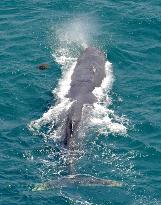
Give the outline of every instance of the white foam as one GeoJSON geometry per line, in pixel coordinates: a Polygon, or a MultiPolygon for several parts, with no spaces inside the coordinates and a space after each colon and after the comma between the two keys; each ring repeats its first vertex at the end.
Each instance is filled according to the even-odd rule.
{"type": "MultiPolygon", "coordinates": [[[[33,131],[40,131],[43,126],[49,123],[48,131],[44,133],[40,133],[45,136],[48,135],[48,137],[59,138],[61,134],[61,129],[63,129],[63,123],[62,114],[64,118],[72,103],[66,98],[66,94],[67,94],[70,87],[71,78],[74,68],[76,64],[76,54],[79,54],[82,49],[83,51],[86,46],[87,48],[87,41],[89,41],[89,27],[88,29],[89,24],[85,25],[79,19],[62,26],[56,31],[56,36],[58,43],[57,47],[54,50],[53,54],[54,59],[57,63],[61,64],[62,73],[62,77],[59,82],[57,87],[52,91],[57,101],[56,105],[51,107],[40,119],[30,122],[29,128],[33,131]],[[56,122],[60,125],[54,128],[56,122]]],[[[114,79],[112,64],[108,61],[106,61],[105,68],[106,76],[102,82],[101,87],[95,88],[93,92],[99,101],[93,105],[93,109],[91,109],[91,113],[92,112],[88,121],[89,126],[93,126],[97,127],[100,133],[108,134],[109,132],[114,133],[122,134],[126,134],[127,130],[125,126],[127,121],[124,117],[120,117],[116,115],[114,111],[109,109],[109,105],[113,104],[110,96],[110,92],[114,79]]],[[[92,28],[94,28],[93,26],[89,26],[92,28]]]]}
{"type": "MultiPolygon", "coordinates": [[[[112,104],[112,100],[109,94],[110,90],[111,90],[114,79],[112,69],[112,65],[108,60],[105,67],[106,69],[106,77],[99,88],[95,88],[93,92],[99,101],[93,105],[92,113],[90,116],[88,123],[90,127],[94,126],[98,129],[100,133],[106,134],[110,133],[119,134],[126,134],[127,130],[124,124],[126,124],[127,120],[124,116],[120,117],[116,115],[114,111],[107,107],[112,104]]],[[[63,58],[67,63],[63,66],[64,70],[63,75],[58,84],[57,88],[53,90],[54,95],[58,98],[58,104],[50,108],[41,118],[30,123],[29,127],[33,130],[40,130],[45,124],[50,123],[50,127],[48,129],[48,136],[56,139],[61,137],[61,130],[63,129],[63,125],[53,130],[53,122],[61,120],[61,115],[62,113],[66,114],[72,103],[66,98],[66,94],[67,94],[70,87],[71,77],[76,63],[75,59],[64,56],[63,58]]],[[[57,57],[59,63],[61,58],[57,57]]]]}
{"type": "Polygon", "coordinates": [[[116,115],[114,111],[109,109],[108,107],[112,104],[112,100],[110,96],[110,91],[112,88],[113,83],[114,79],[112,67],[112,64],[108,61],[106,61],[105,67],[106,75],[105,79],[102,82],[101,86],[93,91],[93,93],[97,96],[98,102],[94,104],[93,114],[93,118],[91,120],[92,124],[98,127],[100,133],[107,134],[110,132],[111,133],[121,134],[125,134],[127,133],[127,129],[124,124],[127,124],[127,120],[124,116],[120,117],[116,115]]]}

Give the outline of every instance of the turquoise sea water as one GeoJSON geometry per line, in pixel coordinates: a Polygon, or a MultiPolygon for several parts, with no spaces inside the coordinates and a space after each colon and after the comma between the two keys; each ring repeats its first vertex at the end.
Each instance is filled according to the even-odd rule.
{"type": "Polygon", "coordinates": [[[156,205],[161,204],[161,126],[160,122],[161,110],[161,83],[160,79],[161,71],[160,57],[161,51],[161,37],[160,33],[161,23],[161,4],[159,0],[124,1],[100,0],[77,1],[21,0],[5,0],[0,2],[0,60],[1,64],[0,79],[0,205],[32,205],[42,204],[40,205],[93,204],[103,205],[107,204],[120,205],[156,205]],[[63,85],[67,80],[64,69],[70,70],[70,64],[79,56],[83,47],[88,45],[96,46],[101,49],[107,56],[108,61],[112,63],[111,74],[108,80],[110,85],[104,97],[107,97],[105,104],[101,109],[106,108],[106,113],[103,117],[107,119],[101,126],[97,123],[85,135],[84,155],[76,164],[77,173],[88,174],[97,177],[122,181],[124,185],[120,188],[95,186],[87,187],[69,187],[43,191],[33,192],[31,188],[34,184],[52,180],[68,173],[61,157],[54,155],[55,141],[49,126],[37,127],[40,131],[35,133],[29,128],[33,120],[41,119],[42,115],[56,105],[56,95],[51,94],[55,88],[66,89],[63,85]],[[50,68],[41,72],[36,66],[41,63],[48,63],[50,68]]]}

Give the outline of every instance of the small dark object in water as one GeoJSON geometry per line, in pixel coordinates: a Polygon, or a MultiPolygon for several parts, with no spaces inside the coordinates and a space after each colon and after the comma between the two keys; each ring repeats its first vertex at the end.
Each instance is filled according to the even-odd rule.
{"type": "Polygon", "coordinates": [[[40,64],[39,66],[38,64],[38,67],[40,70],[44,70],[48,69],[49,65],[48,67],[48,64],[40,64]]]}

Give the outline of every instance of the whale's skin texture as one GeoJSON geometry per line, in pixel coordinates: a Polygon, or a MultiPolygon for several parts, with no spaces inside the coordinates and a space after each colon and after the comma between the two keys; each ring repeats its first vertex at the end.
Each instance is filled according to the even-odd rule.
{"type": "Polygon", "coordinates": [[[90,105],[91,105],[96,102],[97,102],[97,100],[96,96],[92,93],[93,91],[96,87],[100,87],[103,80],[106,76],[105,69],[105,55],[101,51],[97,49],[92,47],[87,47],[82,54],[78,59],[72,75],[71,78],[70,88],[66,97],[70,99],[73,103],[71,107],[68,112],[68,115],[66,120],[64,138],[64,144],[68,149],[75,150],[76,148],[76,140],[79,127],[79,124],[81,120],[82,114],[82,109],[85,104],[90,105]]]}

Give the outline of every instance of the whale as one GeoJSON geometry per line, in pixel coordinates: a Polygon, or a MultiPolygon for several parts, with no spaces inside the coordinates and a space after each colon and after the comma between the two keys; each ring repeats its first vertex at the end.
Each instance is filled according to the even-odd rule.
{"type": "MultiPolygon", "coordinates": [[[[93,47],[87,47],[82,53],[77,60],[74,70],[71,76],[70,88],[69,88],[68,92],[65,97],[71,102],[71,106],[67,112],[66,119],[64,125],[64,129],[62,134],[63,136],[63,147],[71,153],[74,153],[80,149],[78,147],[79,143],[79,136],[80,124],[82,120],[82,116],[83,106],[87,105],[91,106],[98,101],[96,97],[93,92],[96,87],[100,87],[103,81],[106,76],[105,67],[106,59],[104,53],[98,49],[93,47]]],[[[71,156],[67,163],[68,165],[69,175],[65,176],[62,176],[57,179],[43,183],[39,183],[33,186],[32,191],[42,191],[50,189],[66,187],[73,186],[73,185],[78,186],[104,186],[121,187],[123,182],[116,181],[114,180],[97,178],[93,176],[86,174],[80,174],[76,173],[75,166],[75,158],[72,157],[72,155],[68,155],[71,156]]]]}
{"type": "Polygon", "coordinates": [[[73,102],[73,103],[68,112],[66,121],[65,125],[64,136],[64,145],[67,149],[71,150],[75,150],[77,145],[77,138],[80,124],[82,116],[82,110],[85,104],[86,105],[93,105],[97,100],[96,96],[93,93],[94,89],[101,86],[103,80],[106,76],[105,67],[105,54],[98,49],[93,47],[87,47],[83,52],[78,59],[72,75],[71,78],[70,88],[67,95],[65,96],[70,99],[69,100],[73,102]]]}

